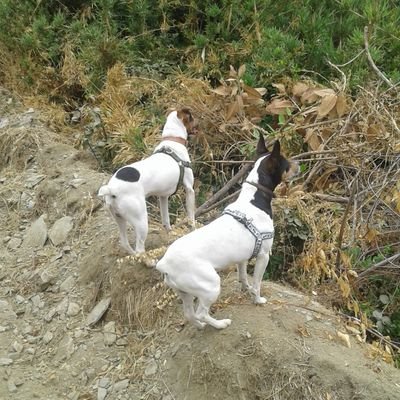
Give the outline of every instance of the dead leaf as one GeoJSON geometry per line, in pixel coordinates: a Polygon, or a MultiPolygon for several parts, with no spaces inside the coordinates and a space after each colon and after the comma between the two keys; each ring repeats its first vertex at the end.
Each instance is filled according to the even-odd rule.
{"type": "Polygon", "coordinates": [[[259,93],[259,91],[251,87],[244,84],[242,84],[242,87],[245,92],[251,97],[258,99],[259,99],[263,96],[259,93]]]}
{"type": "Polygon", "coordinates": [[[324,88],[326,89],[315,89],[314,92],[317,95],[322,98],[331,95],[335,95],[335,91],[334,90],[329,88],[324,88]]]}
{"type": "Polygon", "coordinates": [[[223,85],[220,86],[216,88],[211,90],[211,92],[215,93],[219,95],[225,96],[229,96],[231,93],[232,89],[230,87],[223,85]]]}
{"type": "Polygon", "coordinates": [[[269,114],[278,115],[287,113],[287,109],[293,109],[294,107],[291,101],[282,99],[274,99],[267,105],[266,110],[269,114]]]}
{"type": "Polygon", "coordinates": [[[298,325],[297,330],[298,333],[303,337],[310,337],[311,335],[306,326],[302,325],[298,325]]]}
{"type": "Polygon", "coordinates": [[[335,107],[337,100],[337,96],[334,94],[328,94],[322,98],[321,103],[318,107],[318,111],[317,118],[320,119],[324,117],[329,114],[330,111],[335,107]]]}
{"type": "Polygon", "coordinates": [[[235,101],[229,105],[226,114],[226,121],[230,121],[234,115],[235,116],[238,113],[240,108],[238,103],[236,102],[238,101],[235,101]]]}
{"type": "Polygon", "coordinates": [[[331,137],[333,133],[333,129],[329,128],[323,128],[320,133],[321,136],[324,141],[328,140],[331,137]]]}
{"type": "Polygon", "coordinates": [[[315,88],[309,88],[303,93],[300,100],[302,104],[308,105],[313,103],[319,98],[318,95],[315,94],[315,88]]]}
{"type": "Polygon", "coordinates": [[[345,333],[343,333],[339,331],[337,331],[337,335],[346,346],[346,347],[351,348],[351,344],[349,335],[345,333]]]}
{"type": "Polygon", "coordinates": [[[304,141],[309,145],[309,147],[312,151],[316,151],[322,143],[316,131],[315,131],[311,129],[307,129],[306,134],[304,141]]]}
{"type": "Polygon", "coordinates": [[[347,107],[346,98],[344,94],[343,93],[339,93],[337,97],[336,108],[337,113],[339,118],[341,118],[347,111],[347,107]]]}
{"type": "Polygon", "coordinates": [[[263,96],[267,93],[267,89],[265,88],[253,88],[258,92],[259,92],[260,95],[263,96]]]}
{"type": "Polygon", "coordinates": [[[277,84],[273,83],[272,86],[276,88],[276,90],[277,88],[280,95],[285,95],[287,94],[286,90],[285,85],[278,83],[277,84]]]}
{"type": "Polygon", "coordinates": [[[306,84],[301,82],[297,82],[293,87],[292,90],[292,94],[297,97],[301,97],[309,88],[310,87],[306,84]]]}
{"type": "Polygon", "coordinates": [[[365,235],[364,234],[364,239],[370,244],[375,243],[379,234],[380,233],[376,230],[371,228],[368,228],[368,229],[365,235]]]}
{"type": "Polygon", "coordinates": [[[246,70],[246,65],[244,64],[240,66],[238,72],[238,76],[239,78],[243,76],[246,70]]]}

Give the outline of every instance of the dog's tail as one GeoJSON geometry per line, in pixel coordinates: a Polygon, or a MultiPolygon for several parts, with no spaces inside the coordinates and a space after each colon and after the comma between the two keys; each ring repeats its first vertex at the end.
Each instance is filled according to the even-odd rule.
{"type": "Polygon", "coordinates": [[[112,194],[110,187],[108,185],[105,185],[101,186],[98,192],[98,196],[101,197],[107,196],[111,196],[112,194]]]}
{"type": "Polygon", "coordinates": [[[102,186],[101,186],[98,192],[98,196],[104,198],[106,205],[111,206],[112,206],[114,198],[115,199],[116,199],[116,195],[113,193],[112,188],[108,185],[104,185],[102,186]]]}

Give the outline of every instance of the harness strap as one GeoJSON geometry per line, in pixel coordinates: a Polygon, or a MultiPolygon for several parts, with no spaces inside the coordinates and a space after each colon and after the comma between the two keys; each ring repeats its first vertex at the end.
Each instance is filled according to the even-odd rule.
{"type": "Polygon", "coordinates": [[[152,154],[161,153],[168,155],[174,159],[177,162],[180,169],[180,173],[179,178],[175,192],[173,193],[174,195],[177,191],[180,185],[182,185],[185,170],[183,169],[187,168],[191,168],[191,163],[187,161],[182,160],[171,148],[167,147],[163,147],[153,152],[155,153],[152,154]]]}
{"type": "Polygon", "coordinates": [[[246,227],[251,234],[255,237],[255,244],[253,252],[251,258],[256,257],[258,254],[261,248],[263,240],[270,239],[274,238],[274,231],[270,232],[260,232],[252,222],[252,218],[247,218],[245,214],[237,210],[233,210],[225,209],[223,213],[231,216],[246,227]]]}

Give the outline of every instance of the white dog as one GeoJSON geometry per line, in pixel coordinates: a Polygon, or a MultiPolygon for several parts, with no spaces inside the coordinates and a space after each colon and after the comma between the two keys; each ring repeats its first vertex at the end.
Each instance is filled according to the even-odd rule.
{"type": "Polygon", "coordinates": [[[194,134],[196,129],[194,120],[189,109],[183,108],[169,114],[162,132],[162,142],[155,148],[154,152],[150,157],[121,168],[113,175],[108,184],[100,187],[98,195],[104,197],[106,204],[119,226],[121,246],[131,254],[145,252],[145,242],[148,231],[148,219],[146,203],[146,198],[151,195],[159,196],[161,217],[162,223],[167,230],[171,230],[168,207],[168,197],[177,191],[178,185],[182,183],[186,192],[186,209],[189,221],[194,227],[195,196],[193,188],[194,178],[186,145],[189,134],[194,134]],[[134,251],[128,242],[127,233],[127,222],[134,227],[136,235],[136,246],[134,251]]]}
{"type": "Polygon", "coordinates": [[[267,154],[264,139],[261,135],[256,149],[259,157],[244,184],[237,200],[225,208],[223,215],[209,224],[178,239],[171,245],[156,267],[164,276],[165,283],[176,291],[182,300],[185,318],[199,328],[208,324],[218,329],[226,328],[231,323],[230,319],[216,320],[209,315],[210,306],[216,301],[220,293],[220,278],[217,272],[222,270],[233,264],[238,264],[238,276],[243,290],[247,290],[253,295],[255,304],[265,303],[266,299],[260,295],[261,281],[269,260],[274,231],[271,206],[273,191],[280,182],[298,173],[298,165],[284,158],[280,153],[280,142],[275,142],[272,152],[267,154]],[[249,285],[247,278],[247,260],[256,256],[256,261],[252,286],[249,285]],[[196,296],[198,300],[198,306],[195,312],[193,303],[196,296]]]}

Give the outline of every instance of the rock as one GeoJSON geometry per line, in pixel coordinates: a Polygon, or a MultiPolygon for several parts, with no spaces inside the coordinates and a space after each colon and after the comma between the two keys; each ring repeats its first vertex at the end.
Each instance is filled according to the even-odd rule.
{"type": "Polygon", "coordinates": [[[66,297],[57,305],[56,310],[57,312],[60,316],[66,313],[68,308],[69,301],[68,297],[66,297]]]}
{"type": "Polygon", "coordinates": [[[56,314],[57,313],[57,309],[55,308],[53,308],[45,315],[44,320],[47,322],[51,322],[51,321],[56,314]]]}
{"type": "Polygon", "coordinates": [[[17,304],[21,304],[25,302],[25,298],[24,297],[20,295],[16,295],[15,297],[15,301],[17,304]]]}
{"type": "Polygon", "coordinates": [[[106,398],[107,394],[107,389],[100,387],[99,386],[97,396],[97,400],[104,400],[106,398]]]}
{"type": "Polygon", "coordinates": [[[0,366],[4,366],[11,365],[13,362],[13,360],[9,358],[2,358],[4,357],[0,358],[0,366]]]}
{"type": "Polygon", "coordinates": [[[7,384],[8,390],[11,393],[15,393],[17,391],[17,387],[13,381],[12,380],[8,380],[7,384]]]}
{"type": "Polygon", "coordinates": [[[75,346],[73,340],[69,335],[65,335],[64,337],[58,345],[58,349],[57,353],[55,357],[55,362],[57,363],[62,362],[69,359],[75,351],[75,346]]]}
{"type": "Polygon", "coordinates": [[[23,192],[20,200],[22,207],[26,209],[27,210],[31,210],[34,208],[35,204],[35,202],[29,194],[25,192],[23,192]]]}
{"type": "Polygon", "coordinates": [[[123,338],[119,338],[116,342],[116,345],[119,346],[127,346],[128,342],[127,339],[123,338]]]}
{"type": "Polygon", "coordinates": [[[98,387],[106,388],[106,389],[110,386],[111,382],[109,378],[102,378],[100,379],[99,379],[98,383],[98,387]]]}
{"type": "Polygon", "coordinates": [[[146,377],[152,376],[153,375],[157,372],[158,366],[155,360],[151,360],[146,368],[144,373],[146,377]]]}
{"type": "Polygon", "coordinates": [[[21,245],[22,241],[20,238],[14,237],[7,242],[7,248],[9,248],[11,250],[16,250],[21,245]]]}
{"type": "Polygon", "coordinates": [[[75,285],[75,280],[73,276],[69,276],[61,283],[60,288],[60,290],[64,292],[70,292],[75,285]]]}
{"type": "Polygon", "coordinates": [[[86,324],[90,326],[91,325],[93,325],[99,321],[107,310],[111,303],[111,298],[105,298],[100,301],[92,310],[88,316],[86,320],[86,324]]]}
{"type": "Polygon", "coordinates": [[[104,327],[104,340],[105,344],[109,346],[115,343],[117,338],[115,326],[115,322],[113,321],[109,321],[104,327]]]}
{"type": "Polygon", "coordinates": [[[46,268],[41,272],[38,280],[39,280],[38,284],[41,291],[43,291],[47,289],[47,288],[55,283],[58,276],[58,271],[54,266],[50,266],[46,268]]]}
{"type": "Polygon", "coordinates": [[[24,347],[22,344],[16,341],[14,341],[12,345],[12,349],[17,353],[21,353],[24,347]]]}
{"type": "Polygon", "coordinates": [[[0,300],[0,320],[3,324],[4,323],[8,321],[14,321],[17,317],[16,313],[13,310],[11,306],[8,302],[4,300],[0,300]]]}
{"type": "Polygon", "coordinates": [[[67,313],[68,316],[74,316],[78,315],[80,311],[80,307],[77,303],[71,302],[70,302],[68,306],[67,313]]]}
{"type": "Polygon", "coordinates": [[[127,389],[129,385],[129,379],[125,379],[115,383],[112,387],[112,391],[115,392],[119,392],[127,389]]]}
{"type": "Polygon", "coordinates": [[[66,239],[69,233],[73,227],[72,217],[66,216],[57,220],[52,227],[49,232],[49,237],[52,243],[56,246],[60,245],[61,243],[65,242],[66,239]]]}
{"type": "Polygon", "coordinates": [[[45,175],[35,174],[31,174],[26,180],[25,187],[31,189],[35,187],[37,185],[44,179],[45,179],[45,175]]]}
{"type": "Polygon", "coordinates": [[[48,331],[44,334],[43,338],[43,342],[46,344],[50,343],[53,338],[53,333],[49,331],[48,331]]]}
{"type": "Polygon", "coordinates": [[[36,295],[34,296],[30,299],[34,306],[38,308],[43,308],[44,304],[44,303],[41,299],[39,295],[36,295]]]}
{"type": "Polygon", "coordinates": [[[27,247],[35,248],[39,247],[43,247],[47,239],[48,234],[47,230],[47,226],[45,220],[46,214],[40,216],[37,220],[33,222],[26,232],[24,242],[24,246],[27,247]]]}

